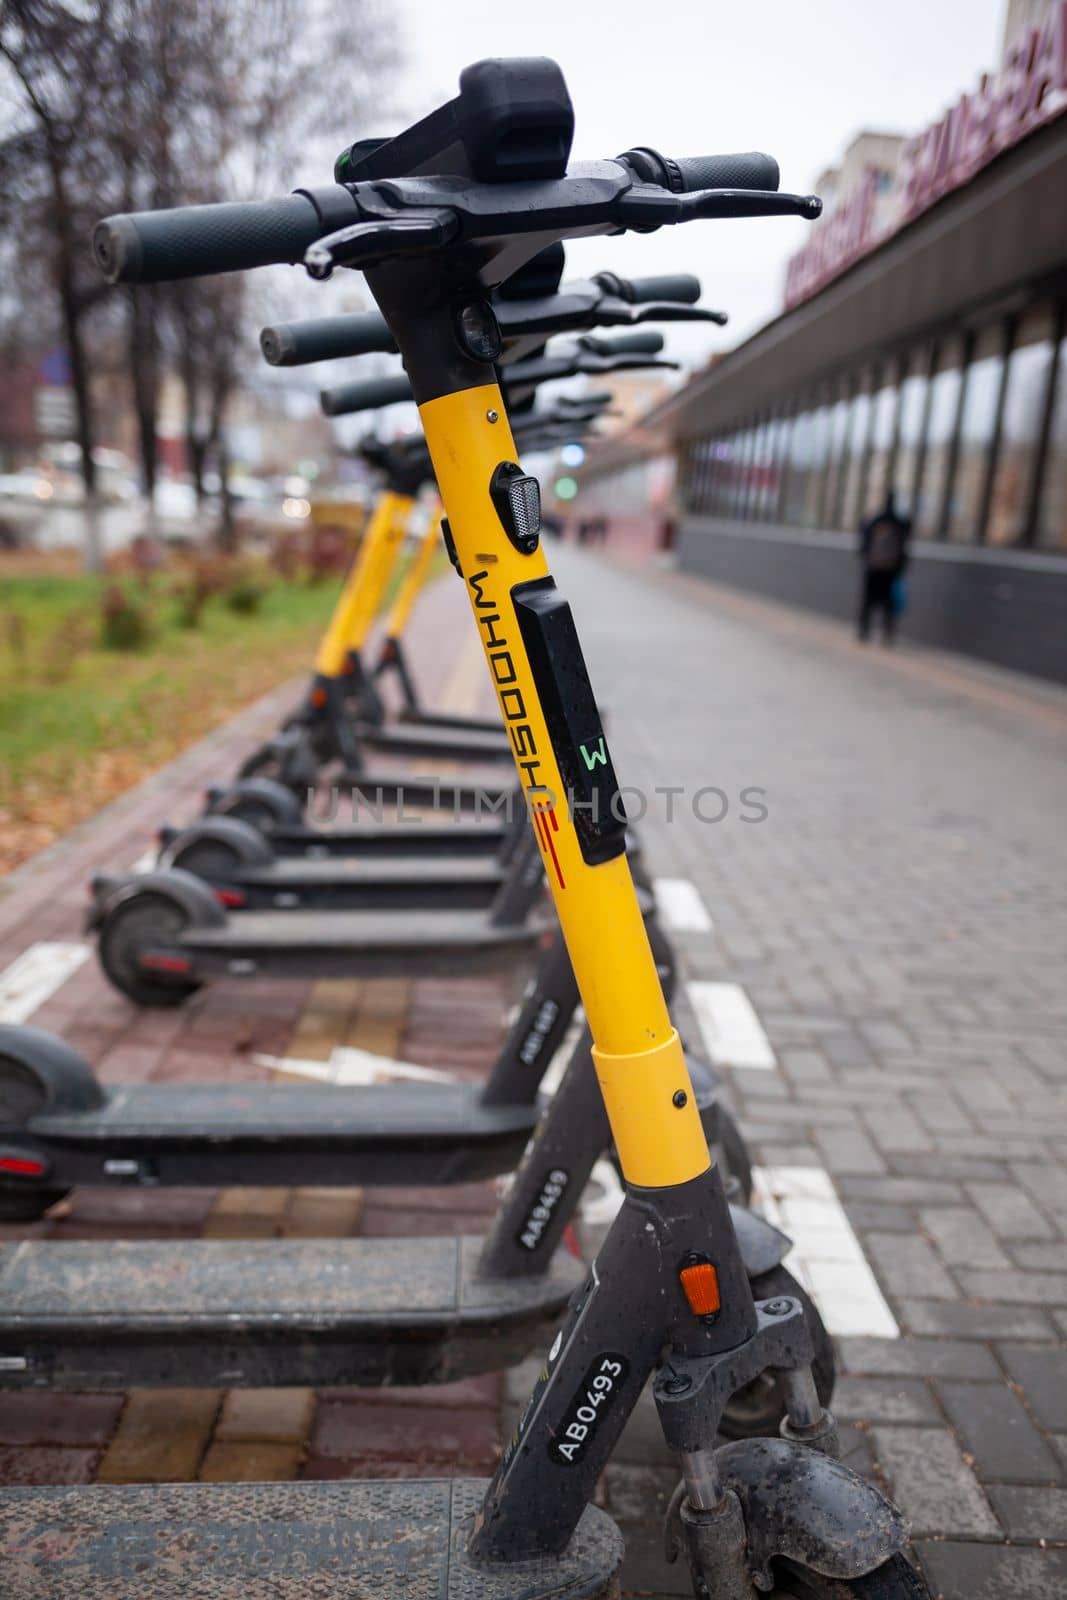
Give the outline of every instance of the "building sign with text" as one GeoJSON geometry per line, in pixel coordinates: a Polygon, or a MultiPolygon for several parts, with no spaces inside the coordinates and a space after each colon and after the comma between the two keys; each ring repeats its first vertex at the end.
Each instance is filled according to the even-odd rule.
{"type": "Polygon", "coordinates": [[[1067,0],[1056,0],[1044,25],[1027,31],[1008,51],[1001,71],[984,75],[975,92],[962,98],[944,117],[904,144],[895,180],[896,202],[891,225],[877,232],[874,226],[874,176],[872,172],[815,230],[807,245],[789,260],[784,301],[787,311],[815,293],[951,191],[961,188],[994,158],[1067,109],[1067,0]]]}

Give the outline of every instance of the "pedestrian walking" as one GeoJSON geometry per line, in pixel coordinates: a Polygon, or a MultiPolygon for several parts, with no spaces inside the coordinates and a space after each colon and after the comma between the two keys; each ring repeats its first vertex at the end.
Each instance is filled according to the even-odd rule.
{"type": "Polygon", "coordinates": [[[889,489],[883,509],[861,526],[859,551],[862,564],[861,601],[858,622],[858,635],[861,642],[869,639],[873,612],[881,612],[883,637],[887,644],[892,642],[901,609],[903,575],[908,563],[908,546],[913,524],[897,510],[894,491],[889,489]]]}

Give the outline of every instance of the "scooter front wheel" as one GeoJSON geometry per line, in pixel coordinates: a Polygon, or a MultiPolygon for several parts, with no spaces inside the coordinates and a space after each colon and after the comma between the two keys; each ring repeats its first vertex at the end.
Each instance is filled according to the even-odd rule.
{"type": "Polygon", "coordinates": [[[786,1559],[775,1561],[773,1568],[775,1582],[767,1600],[930,1600],[930,1591],[922,1575],[913,1567],[904,1554],[899,1552],[873,1571],[853,1579],[832,1579],[786,1559]]]}
{"type": "MultiPolygon", "coordinates": [[[[808,1294],[783,1265],[750,1279],[754,1299],[762,1300],[784,1297],[794,1298],[800,1301],[813,1346],[812,1372],[820,1401],[827,1408],[832,1397],[835,1379],[835,1359],[831,1340],[817,1308],[808,1294]]],[[[731,1440],[777,1435],[784,1410],[776,1383],[768,1372],[762,1374],[733,1395],[727,1405],[720,1423],[720,1435],[731,1440]]]]}

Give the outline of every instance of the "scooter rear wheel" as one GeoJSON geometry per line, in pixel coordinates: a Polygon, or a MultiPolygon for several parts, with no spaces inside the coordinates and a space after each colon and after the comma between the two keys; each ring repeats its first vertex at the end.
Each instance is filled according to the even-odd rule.
{"type": "MultiPolygon", "coordinates": [[[[0,1124],[15,1127],[21,1126],[46,1106],[49,1098],[47,1087],[28,1064],[2,1052],[0,1056],[0,1124]]],[[[67,1194],[66,1188],[26,1187],[0,1189],[0,1222],[35,1221],[67,1194]]]]}
{"type": "MultiPolygon", "coordinates": [[[[816,1306],[807,1293],[787,1269],[780,1265],[751,1279],[752,1296],[759,1300],[789,1296],[800,1301],[813,1345],[812,1371],[821,1404],[828,1406],[832,1397],[835,1379],[835,1361],[832,1342],[816,1306]]],[[[728,1439],[775,1436],[784,1413],[777,1386],[767,1372],[762,1374],[731,1397],[720,1424],[720,1435],[728,1439]]]]}
{"type": "Polygon", "coordinates": [[[200,986],[199,982],[177,976],[155,978],[142,967],[140,959],[142,951],[154,945],[174,943],[188,923],[187,913],[178,903],[161,893],[147,891],[135,895],[111,909],[105,916],[100,930],[98,954],[105,972],[112,984],[136,1004],[145,1007],[172,1007],[180,1005],[200,986]]]}
{"type": "Polygon", "coordinates": [[[767,1600],[929,1600],[930,1592],[925,1580],[902,1553],[898,1552],[875,1570],[860,1577],[846,1580],[832,1579],[785,1559],[774,1562],[775,1585],[767,1600]]]}

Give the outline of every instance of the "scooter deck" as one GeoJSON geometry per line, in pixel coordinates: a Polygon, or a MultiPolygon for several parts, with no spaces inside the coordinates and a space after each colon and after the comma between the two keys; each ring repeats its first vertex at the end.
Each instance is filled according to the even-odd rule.
{"type": "Polygon", "coordinates": [[[569,1297],[585,1278],[583,1264],[561,1251],[543,1277],[490,1280],[478,1277],[481,1237],[413,1239],[121,1241],[31,1242],[0,1246],[0,1386],[123,1391],[135,1386],[322,1386],[438,1383],[506,1368],[547,1343],[569,1297]]]}
{"type": "Polygon", "coordinates": [[[512,760],[512,748],[501,726],[493,730],[478,731],[408,724],[387,727],[361,722],[355,725],[356,740],[371,746],[374,750],[423,759],[482,761],[512,760]]]}
{"type": "Polygon", "coordinates": [[[451,775],[410,771],[403,773],[380,773],[373,770],[330,768],[322,773],[324,783],[352,791],[359,797],[364,811],[394,804],[403,812],[408,808],[432,807],[436,812],[482,812],[502,805],[525,806],[513,781],[504,782],[497,778],[481,782],[451,775]]]}
{"type": "Polygon", "coordinates": [[[514,1169],[535,1127],[541,1103],[485,1105],[478,1083],[415,1081],[343,1087],[315,1084],[143,1084],[115,1089],[102,1106],[84,1110],[46,1109],[0,1138],[48,1162],[48,1182],[55,1186],[125,1182],[168,1185],[306,1185],[437,1186],[474,1181],[514,1169]]]}
{"type": "Polygon", "coordinates": [[[412,905],[434,912],[441,909],[486,910],[504,881],[504,870],[490,857],[473,861],[446,857],[420,861],[416,859],[337,861],[301,861],[285,858],[264,866],[242,866],[229,873],[224,869],[209,881],[232,885],[243,895],[246,908],[296,909],[302,906],[331,909],[390,910],[412,905]]]}
{"type": "Polygon", "coordinates": [[[473,969],[480,972],[506,970],[522,957],[534,955],[548,920],[535,916],[520,924],[492,924],[484,911],[289,911],[234,912],[220,928],[190,928],[178,939],[180,949],[195,952],[199,968],[234,975],[281,971],[292,976],[332,977],[339,976],[469,976],[473,969]]]}
{"type": "Polygon", "coordinates": [[[419,862],[462,856],[467,859],[498,856],[514,837],[514,830],[489,816],[478,819],[390,821],[377,820],[366,804],[355,808],[341,802],[336,811],[342,823],[334,829],[328,820],[318,826],[312,817],[306,825],[278,824],[265,830],[277,856],[307,859],[368,859],[372,860],[413,859],[419,862]]]}
{"type": "Polygon", "coordinates": [[[390,1600],[614,1600],[623,1548],[621,1534],[606,1513],[588,1506],[564,1554],[502,1567],[475,1566],[465,1552],[471,1525],[487,1486],[483,1480],[416,1480],[9,1489],[0,1493],[0,1559],[7,1600],[146,1600],[355,1600],[356,1596],[390,1600]]]}

